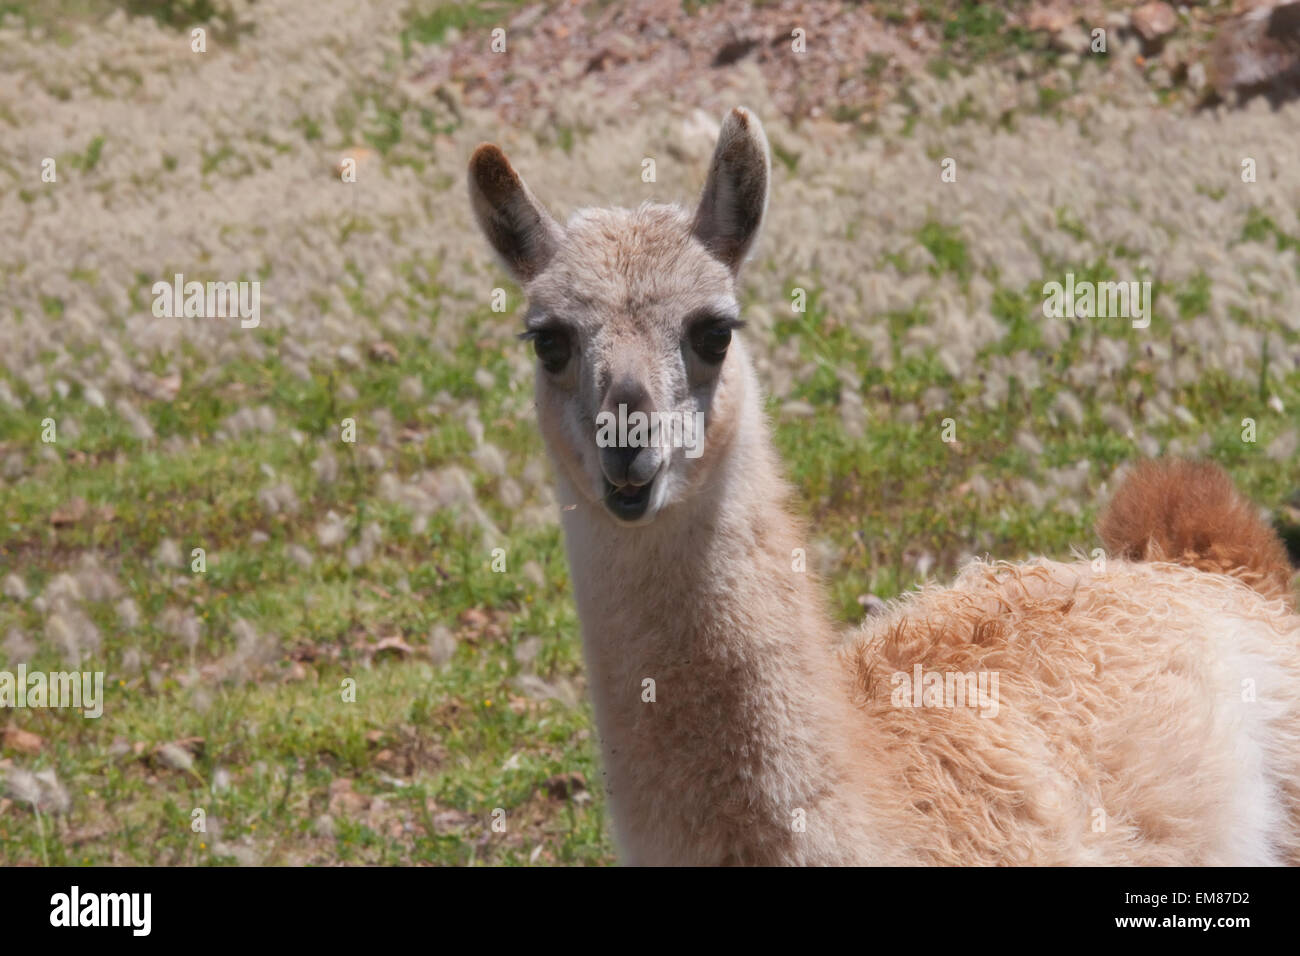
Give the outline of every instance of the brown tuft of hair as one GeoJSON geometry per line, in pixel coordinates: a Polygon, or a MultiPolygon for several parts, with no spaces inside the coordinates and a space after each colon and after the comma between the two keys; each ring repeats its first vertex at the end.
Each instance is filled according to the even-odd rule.
{"type": "Polygon", "coordinates": [[[1143,461],[1124,479],[1098,523],[1098,531],[1111,554],[1132,560],[1167,560],[1202,570],[1233,575],[1270,599],[1280,599],[1295,608],[1295,597],[1290,586],[1292,571],[1285,548],[1275,532],[1261,519],[1253,505],[1239,493],[1229,476],[1215,463],[1170,459],[1143,461]]]}

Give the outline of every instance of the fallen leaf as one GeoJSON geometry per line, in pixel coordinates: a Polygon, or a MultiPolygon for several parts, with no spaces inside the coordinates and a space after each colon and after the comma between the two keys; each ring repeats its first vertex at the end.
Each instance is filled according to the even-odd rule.
{"type": "Polygon", "coordinates": [[[160,746],[155,752],[155,756],[162,765],[171,769],[186,772],[192,771],[194,763],[192,755],[186,750],[174,743],[168,743],[160,746]]]}
{"type": "Polygon", "coordinates": [[[473,816],[464,812],[452,809],[439,812],[433,816],[433,825],[436,832],[442,834],[461,830],[474,821],[473,816]]]}
{"type": "Polygon", "coordinates": [[[458,619],[461,625],[477,631],[485,628],[489,622],[489,618],[486,612],[479,608],[469,608],[461,613],[458,619]]]}
{"type": "Polygon", "coordinates": [[[413,649],[400,637],[389,637],[381,640],[371,649],[374,656],[378,656],[383,653],[389,651],[396,652],[399,656],[406,657],[413,654],[413,649]]]}
{"type": "Polygon", "coordinates": [[[65,527],[77,524],[84,519],[88,511],[88,505],[85,499],[81,497],[75,497],[53,511],[50,518],[50,523],[56,527],[65,527]]]}

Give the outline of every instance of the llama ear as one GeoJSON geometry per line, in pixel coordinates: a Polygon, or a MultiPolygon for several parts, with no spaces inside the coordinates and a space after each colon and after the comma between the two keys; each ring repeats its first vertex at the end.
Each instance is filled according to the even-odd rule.
{"type": "Polygon", "coordinates": [[[708,176],[693,224],[694,235],[735,274],[758,234],[767,204],[770,164],[768,143],[760,122],[750,111],[738,106],[728,114],[722,126],[708,176]]]}
{"type": "Polygon", "coordinates": [[[521,283],[529,281],[541,272],[551,258],[558,243],[559,228],[549,214],[533,196],[499,147],[484,142],[475,150],[469,162],[468,187],[473,210],[480,228],[513,277],[521,283]]]}

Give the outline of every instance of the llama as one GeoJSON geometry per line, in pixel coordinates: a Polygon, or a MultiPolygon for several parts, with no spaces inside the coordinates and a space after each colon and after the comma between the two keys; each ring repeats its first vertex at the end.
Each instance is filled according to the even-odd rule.
{"type": "Polygon", "coordinates": [[[661,204],[578,211],[563,227],[540,205],[498,147],[483,143],[469,161],[469,192],[475,220],[528,297],[524,333],[538,354],[535,405],[553,466],[617,844],[628,864],[979,864],[1300,864],[1300,631],[1281,545],[1216,467],[1173,461],[1143,463],[1124,482],[1100,527],[1112,555],[1103,569],[1084,562],[969,563],[949,588],[929,586],[894,602],[847,642],[837,637],[814,577],[792,570],[795,550],[807,545],[762,414],[759,384],[738,329],[737,276],[765,215],[770,169],[767,141],[757,118],[739,107],[726,116],[696,212],[661,204]],[[703,452],[692,458],[656,443],[604,447],[594,439],[601,416],[630,410],[705,416],[703,452]],[[991,707],[931,706],[956,683],[991,707]]]}

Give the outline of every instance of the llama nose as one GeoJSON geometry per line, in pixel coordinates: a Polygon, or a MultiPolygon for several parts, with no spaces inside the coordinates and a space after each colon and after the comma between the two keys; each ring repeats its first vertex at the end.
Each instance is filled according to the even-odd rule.
{"type": "Polygon", "coordinates": [[[611,421],[618,423],[617,440],[600,448],[601,467],[607,479],[616,486],[644,484],[652,478],[659,465],[654,449],[647,447],[650,436],[648,424],[652,404],[648,390],[640,381],[633,379],[622,379],[609,386],[601,410],[611,416],[611,421]],[[634,428],[634,412],[646,416],[646,426],[638,433],[634,428]],[[626,422],[626,428],[620,426],[626,422]]]}

